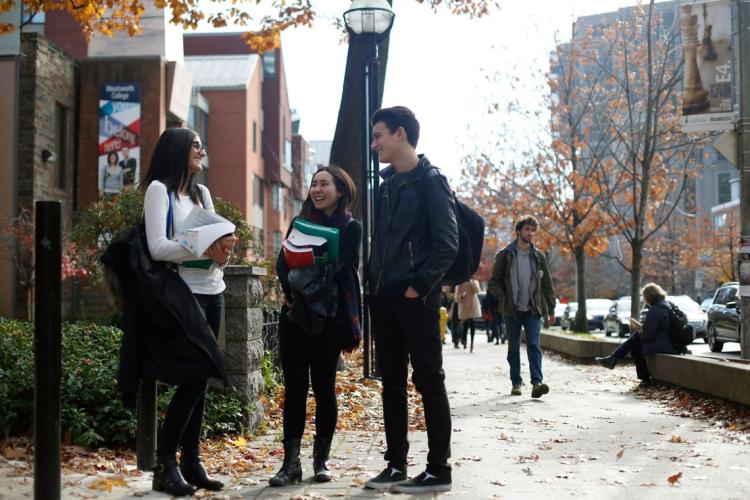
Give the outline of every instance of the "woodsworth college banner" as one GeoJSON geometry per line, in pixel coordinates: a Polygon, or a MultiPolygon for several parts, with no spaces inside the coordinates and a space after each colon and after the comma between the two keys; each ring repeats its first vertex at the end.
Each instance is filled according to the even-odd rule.
{"type": "Polygon", "coordinates": [[[99,110],[99,134],[98,189],[100,198],[110,197],[126,189],[133,189],[139,180],[140,154],[140,139],[141,99],[139,82],[128,82],[126,83],[105,83],[100,85],[99,110]]]}

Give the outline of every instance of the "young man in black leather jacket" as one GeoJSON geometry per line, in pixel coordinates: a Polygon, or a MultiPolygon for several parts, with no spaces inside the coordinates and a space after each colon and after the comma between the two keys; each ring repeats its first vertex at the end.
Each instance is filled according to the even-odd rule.
{"type": "Polygon", "coordinates": [[[416,154],[420,123],[408,108],[397,106],[376,111],[372,116],[373,130],[372,149],[377,152],[380,162],[391,164],[379,173],[383,180],[377,195],[367,289],[378,361],[383,383],[383,406],[387,448],[385,456],[388,466],[378,475],[365,483],[365,487],[411,493],[451,490],[451,468],[449,464],[451,427],[450,408],[444,381],[439,324],[440,281],[453,262],[458,252],[458,236],[453,195],[447,181],[425,156],[416,154]],[[423,400],[429,447],[426,471],[407,481],[408,427],[407,384],[408,364],[411,359],[413,370],[413,381],[423,400]]]}

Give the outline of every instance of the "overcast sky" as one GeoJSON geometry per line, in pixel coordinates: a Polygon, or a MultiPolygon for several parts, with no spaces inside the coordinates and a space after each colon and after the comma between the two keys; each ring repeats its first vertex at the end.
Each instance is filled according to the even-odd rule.
{"type": "MultiPolygon", "coordinates": [[[[500,11],[493,11],[489,17],[474,20],[452,15],[441,8],[437,13],[413,0],[394,0],[393,5],[396,16],[391,35],[389,56],[384,93],[384,106],[407,105],[417,114],[422,130],[418,152],[427,154],[432,162],[446,170],[454,179],[460,173],[460,160],[464,154],[486,139],[484,111],[488,103],[498,98],[490,94],[506,92],[510,89],[490,87],[484,76],[512,68],[523,78],[537,68],[546,71],[549,52],[553,49],[556,40],[569,40],[572,23],[577,16],[606,12],[634,4],[634,0],[505,0],[500,11]]],[[[315,2],[333,10],[327,10],[312,28],[297,28],[284,33],[282,38],[291,107],[299,112],[301,132],[307,140],[333,140],[348,46],[341,42],[341,33],[331,26],[330,18],[341,15],[350,4],[346,0],[315,2]]]]}

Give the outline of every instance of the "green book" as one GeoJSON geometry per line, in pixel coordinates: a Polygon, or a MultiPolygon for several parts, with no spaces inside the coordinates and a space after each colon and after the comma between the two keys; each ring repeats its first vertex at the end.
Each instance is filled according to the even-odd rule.
{"type": "Polygon", "coordinates": [[[213,259],[202,259],[198,260],[193,260],[183,261],[180,265],[187,268],[209,269],[213,263],[213,259]]]}
{"type": "Polygon", "coordinates": [[[339,250],[339,229],[318,224],[300,218],[296,218],[293,223],[293,227],[303,233],[308,235],[322,237],[326,239],[328,244],[328,258],[330,261],[334,261],[338,258],[339,250]]]}

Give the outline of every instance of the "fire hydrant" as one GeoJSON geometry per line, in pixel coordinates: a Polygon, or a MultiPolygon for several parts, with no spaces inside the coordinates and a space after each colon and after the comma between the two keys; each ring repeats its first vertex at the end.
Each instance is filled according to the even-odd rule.
{"type": "Polygon", "coordinates": [[[448,319],[448,313],[445,307],[441,306],[439,310],[440,333],[440,337],[441,343],[444,343],[445,341],[446,332],[448,319]]]}

